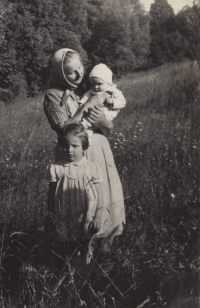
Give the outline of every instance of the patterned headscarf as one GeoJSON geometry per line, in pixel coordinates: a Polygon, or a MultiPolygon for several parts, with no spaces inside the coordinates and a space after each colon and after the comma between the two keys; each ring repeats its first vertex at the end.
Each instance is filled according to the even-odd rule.
{"type": "Polygon", "coordinates": [[[81,64],[82,62],[80,55],[75,51],[67,48],[63,48],[63,49],[58,50],[54,55],[51,62],[49,84],[55,84],[68,89],[75,89],[79,86],[75,84],[69,82],[66,77],[64,71],[64,60],[67,52],[74,52],[79,57],[81,64]]]}

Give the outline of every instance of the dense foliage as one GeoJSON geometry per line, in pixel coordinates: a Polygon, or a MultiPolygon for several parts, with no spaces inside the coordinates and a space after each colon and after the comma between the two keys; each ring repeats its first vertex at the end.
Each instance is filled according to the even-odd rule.
{"type": "Polygon", "coordinates": [[[199,43],[199,7],[194,3],[192,8],[186,7],[176,16],[166,0],[155,0],[151,7],[149,15],[145,12],[139,0],[33,0],[2,0],[0,8],[0,51],[1,55],[0,62],[1,69],[0,76],[0,99],[9,102],[19,94],[34,95],[44,88],[48,77],[49,60],[56,50],[63,47],[67,47],[77,50],[81,55],[88,70],[96,63],[103,62],[107,64],[117,76],[139,69],[162,64],[171,61],[180,61],[184,58],[194,59],[198,57],[199,43]]]}

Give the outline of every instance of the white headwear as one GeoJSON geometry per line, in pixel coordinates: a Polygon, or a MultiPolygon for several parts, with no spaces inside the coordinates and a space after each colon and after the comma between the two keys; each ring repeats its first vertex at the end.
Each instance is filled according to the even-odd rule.
{"type": "Polygon", "coordinates": [[[112,79],[112,72],[105,64],[99,63],[101,64],[96,65],[92,70],[89,75],[89,78],[93,77],[97,77],[101,79],[109,84],[113,84],[112,79]]]}
{"type": "Polygon", "coordinates": [[[68,81],[66,75],[65,77],[64,68],[64,60],[67,53],[68,52],[72,52],[76,54],[80,60],[81,64],[82,62],[80,55],[75,51],[71,49],[67,48],[62,48],[55,53],[51,61],[50,74],[50,78],[49,83],[56,84],[57,84],[66,88],[66,87],[70,89],[75,89],[79,86],[68,81]]]}

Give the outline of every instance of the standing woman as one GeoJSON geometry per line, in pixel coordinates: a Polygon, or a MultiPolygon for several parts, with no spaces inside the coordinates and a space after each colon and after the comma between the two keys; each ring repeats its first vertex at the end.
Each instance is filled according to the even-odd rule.
{"type": "MultiPolygon", "coordinates": [[[[79,108],[79,99],[76,95],[76,90],[82,81],[84,73],[84,69],[81,58],[78,53],[70,49],[65,48],[57,51],[52,58],[49,83],[49,89],[47,89],[44,100],[44,109],[48,120],[53,130],[59,134],[64,126],[74,122],[80,121],[85,112],[88,112],[88,119],[92,125],[96,128],[92,138],[92,144],[85,152],[85,157],[99,166],[103,172],[103,182],[101,182],[103,197],[103,208],[97,209],[93,223],[94,231],[99,233],[99,237],[105,238],[111,234],[110,243],[115,235],[121,235],[125,221],[124,201],[121,184],[108,141],[105,135],[110,133],[114,125],[106,119],[103,111],[99,107],[95,106],[97,103],[97,98],[93,97],[83,106],[79,108]]],[[[98,96],[98,103],[101,102],[102,104],[109,95],[108,93],[103,93],[98,96]]],[[[62,152],[57,145],[56,154],[56,161],[62,160],[62,152]]]]}

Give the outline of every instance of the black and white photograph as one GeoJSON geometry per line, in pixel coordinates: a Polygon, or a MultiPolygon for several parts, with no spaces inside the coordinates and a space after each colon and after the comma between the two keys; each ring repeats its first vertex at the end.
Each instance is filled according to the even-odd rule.
{"type": "Polygon", "coordinates": [[[0,308],[200,308],[200,96],[200,0],[0,0],[0,308]]]}

